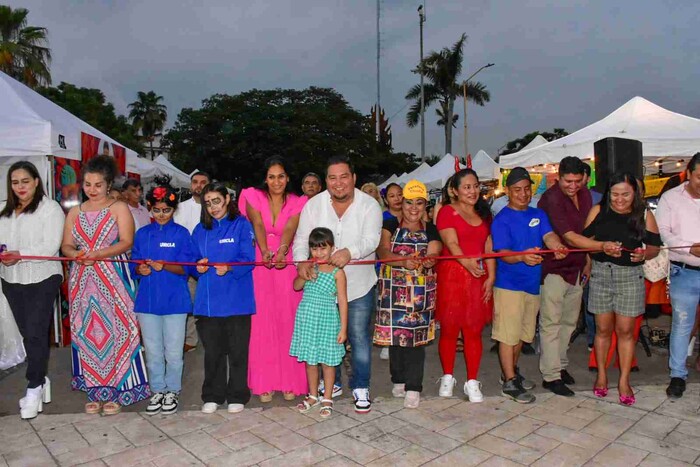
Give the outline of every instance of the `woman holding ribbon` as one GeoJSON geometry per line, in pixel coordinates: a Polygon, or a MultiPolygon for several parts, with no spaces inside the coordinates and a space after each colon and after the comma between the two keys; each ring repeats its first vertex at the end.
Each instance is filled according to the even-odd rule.
{"type": "Polygon", "coordinates": [[[271,401],[275,391],[282,391],[285,400],[293,400],[296,395],[305,394],[308,390],[305,365],[289,354],[296,311],[301,299],[301,293],[294,290],[292,285],[297,273],[295,267],[284,263],[292,260],[292,243],[298,224],[301,211],[308,198],[297,196],[289,192],[289,178],[283,159],[271,156],[265,162],[265,179],[260,188],[247,188],[241,192],[238,203],[240,212],[247,217],[254,227],[256,242],[256,260],[267,263],[265,267],[256,267],[252,273],[255,286],[256,314],[252,317],[249,361],[248,380],[252,393],[259,395],[261,402],[266,403],[271,401]]]}
{"type": "MultiPolygon", "coordinates": [[[[453,375],[458,336],[461,330],[464,341],[464,356],[467,368],[467,380],[463,389],[471,402],[482,402],[481,383],[477,380],[482,354],[481,334],[484,326],[492,320],[493,308],[492,294],[495,277],[496,259],[462,258],[440,261],[437,267],[438,279],[436,315],[441,326],[440,331],[439,354],[443,370],[439,392],[439,396],[450,397],[456,384],[453,375]]],[[[492,241],[490,233],[491,213],[489,206],[481,196],[478,175],[471,169],[462,169],[451,178],[450,187],[454,195],[454,200],[439,211],[436,224],[444,245],[441,256],[477,256],[492,252],[492,241]]]]}
{"type": "Polygon", "coordinates": [[[108,156],[95,156],[83,166],[83,190],[87,196],[87,201],[69,211],[66,219],[61,250],[66,257],[74,259],[69,273],[69,293],[73,368],[72,389],[86,391],[88,399],[85,409],[86,413],[112,415],[121,412],[121,406],[132,404],[151,396],[142,355],[136,316],[134,312],[134,288],[128,267],[123,261],[127,260],[126,253],[132,248],[134,235],[134,221],[127,205],[108,196],[117,171],[114,159],[108,156]]]}
{"type": "Polygon", "coordinates": [[[64,215],[60,205],[46,196],[41,178],[36,167],[31,162],[21,161],[10,166],[7,177],[8,200],[0,209],[0,242],[7,250],[0,254],[1,265],[2,291],[6,297],[22,337],[27,356],[26,377],[28,381],[25,397],[19,400],[21,419],[32,419],[43,410],[43,404],[51,401],[50,383],[47,374],[49,354],[49,333],[54,301],[62,281],[62,267],[59,261],[38,261],[18,259],[17,256],[58,256],[64,221],[64,215]]]}
{"type": "Polygon", "coordinates": [[[185,338],[187,314],[192,312],[192,302],[187,284],[188,276],[183,265],[169,264],[167,262],[193,262],[197,259],[189,232],[186,228],[174,222],[173,217],[178,205],[177,197],[171,188],[161,186],[151,189],[145,198],[154,222],[137,230],[130,259],[144,261],[138,264],[130,263],[131,271],[140,282],[135,302],[135,311],[137,315],[145,348],[147,369],[153,394],[146,409],[147,415],[172,414],[177,411],[183,370],[183,350],[185,338]]]}
{"type": "Polygon", "coordinates": [[[378,303],[374,337],[374,344],[389,347],[390,372],[393,385],[392,393],[396,397],[404,397],[404,407],[418,408],[422,389],[425,348],[435,337],[435,325],[433,313],[436,299],[436,276],[433,270],[435,260],[430,256],[437,256],[443,246],[438,232],[433,223],[425,223],[422,219],[427,207],[428,195],[425,185],[418,181],[410,180],[403,189],[401,221],[395,218],[384,221],[377,254],[380,259],[389,261],[382,263],[378,284],[378,303]]]}

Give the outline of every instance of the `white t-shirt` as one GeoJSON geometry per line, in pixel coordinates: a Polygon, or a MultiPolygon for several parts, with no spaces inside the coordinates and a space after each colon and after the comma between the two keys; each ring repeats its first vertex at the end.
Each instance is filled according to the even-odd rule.
{"type": "Polygon", "coordinates": [[[179,224],[187,228],[190,233],[191,234],[200,221],[202,205],[195,201],[194,197],[190,198],[190,199],[179,204],[174,216],[174,221],[179,224]]]}

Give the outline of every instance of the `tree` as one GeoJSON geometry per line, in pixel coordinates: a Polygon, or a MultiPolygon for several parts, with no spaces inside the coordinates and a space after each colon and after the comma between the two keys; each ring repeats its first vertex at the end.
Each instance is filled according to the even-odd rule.
{"type": "Polygon", "coordinates": [[[156,95],[152,90],[147,93],[139,91],[137,95],[137,100],[127,106],[130,110],[129,117],[132,121],[133,126],[142,133],[143,139],[149,143],[151,155],[151,159],[155,159],[155,153],[153,147],[153,141],[156,136],[162,136],[162,131],[167,120],[167,108],[162,102],[164,97],[156,95]]]}
{"type": "Polygon", "coordinates": [[[532,141],[536,136],[540,135],[550,142],[570,134],[565,129],[561,128],[554,128],[552,132],[543,131],[545,132],[536,131],[529,133],[522,137],[508,142],[503,150],[499,151],[499,156],[514,153],[520,151],[532,141]]]}
{"type": "Polygon", "coordinates": [[[353,109],[338,92],[325,88],[311,87],[303,90],[282,89],[268,90],[252,90],[236,95],[217,94],[203,101],[201,109],[186,108],[181,111],[173,127],[165,135],[164,142],[168,147],[172,161],[187,172],[197,168],[211,173],[220,180],[240,182],[247,186],[260,184],[264,178],[263,161],[274,154],[284,157],[289,165],[287,169],[296,188],[301,176],[310,170],[323,175],[326,161],[331,156],[341,154],[350,156],[355,166],[359,181],[381,175],[388,175],[411,166],[404,156],[394,156],[390,151],[378,148],[370,118],[353,109]]]}
{"type": "MultiPolygon", "coordinates": [[[[463,85],[457,81],[462,72],[463,48],[467,38],[466,34],[462,34],[459,40],[450,48],[444,48],[440,51],[433,51],[427,56],[414,72],[419,73],[422,65],[426,81],[424,85],[424,105],[426,109],[432,104],[437,102],[438,106],[436,112],[438,117],[437,124],[444,127],[445,135],[445,153],[452,153],[452,131],[459,117],[454,112],[455,100],[463,95],[463,85]]],[[[415,101],[410,108],[405,119],[409,127],[414,127],[419,123],[421,103],[421,87],[418,83],[407,92],[406,99],[415,101]]],[[[481,106],[490,101],[490,93],[482,83],[470,81],[467,84],[467,99],[481,106]]]]}
{"type": "Polygon", "coordinates": [[[49,67],[51,60],[51,52],[48,46],[48,31],[45,27],[27,26],[27,18],[29,11],[23,8],[12,9],[10,6],[0,5],[0,71],[1,71],[33,88],[38,86],[51,84],[51,77],[49,67]]]}
{"type": "Polygon", "coordinates": [[[69,83],[61,82],[58,87],[51,87],[37,88],[38,92],[82,120],[96,128],[125,146],[140,153],[143,151],[137,132],[124,115],[116,115],[114,106],[106,100],[105,95],[99,89],[81,88],[69,83]]]}

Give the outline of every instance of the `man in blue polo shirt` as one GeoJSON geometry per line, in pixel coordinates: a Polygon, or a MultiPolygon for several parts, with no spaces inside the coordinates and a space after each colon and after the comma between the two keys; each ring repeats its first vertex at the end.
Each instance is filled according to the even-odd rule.
{"type": "Polygon", "coordinates": [[[506,180],[509,202],[494,219],[491,229],[494,251],[502,252],[515,251],[522,254],[501,257],[497,261],[497,271],[494,289],[494,301],[495,311],[491,337],[499,343],[499,356],[502,372],[502,394],[520,403],[533,403],[536,397],[528,392],[535,385],[520,375],[517,364],[523,343],[531,343],[535,334],[537,313],[541,302],[539,297],[542,255],[537,253],[545,244],[549,250],[563,250],[555,254],[556,260],[566,257],[565,248],[558,236],[553,232],[546,213],[540,209],[529,206],[532,195],[532,180],[525,168],[517,167],[510,172],[506,180]]]}

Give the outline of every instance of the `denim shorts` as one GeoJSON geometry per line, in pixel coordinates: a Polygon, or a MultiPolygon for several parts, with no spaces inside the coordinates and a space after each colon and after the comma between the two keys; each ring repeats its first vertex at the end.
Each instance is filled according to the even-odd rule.
{"type": "Polygon", "coordinates": [[[637,317],[645,312],[645,288],[643,270],[641,265],[629,266],[622,266],[607,262],[600,262],[593,260],[592,265],[588,306],[588,312],[595,314],[601,314],[611,312],[627,317],[637,317]]]}

